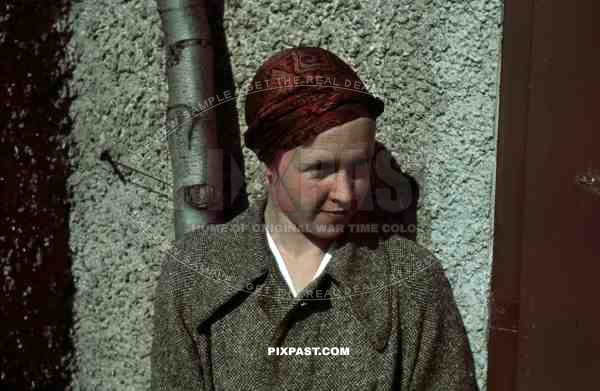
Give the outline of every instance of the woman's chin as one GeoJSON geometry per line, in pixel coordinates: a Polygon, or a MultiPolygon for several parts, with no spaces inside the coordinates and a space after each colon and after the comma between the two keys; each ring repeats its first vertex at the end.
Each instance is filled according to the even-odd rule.
{"type": "Polygon", "coordinates": [[[329,222],[327,223],[312,224],[310,231],[310,234],[316,237],[323,239],[334,239],[338,237],[344,233],[346,224],[340,223],[329,222]]]}

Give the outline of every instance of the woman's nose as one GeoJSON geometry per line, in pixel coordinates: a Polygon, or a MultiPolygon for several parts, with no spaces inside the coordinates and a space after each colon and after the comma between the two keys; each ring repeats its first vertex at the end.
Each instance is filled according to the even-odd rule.
{"type": "Polygon", "coordinates": [[[336,174],[333,192],[333,197],[338,203],[340,208],[346,209],[350,209],[354,207],[353,203],[356,202],[354,193],[353,182],[353,178],[345,172],[341,172],[336,174]]]}

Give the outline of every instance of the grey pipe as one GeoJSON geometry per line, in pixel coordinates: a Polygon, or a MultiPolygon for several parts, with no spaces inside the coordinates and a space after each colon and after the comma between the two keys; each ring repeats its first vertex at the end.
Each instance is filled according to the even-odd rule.
{"type": "Polygon", "coordinates": [[[210,3],[205,0],[156,0],[161,19],[167,56],[166,68],[169,90],[169,99],[167,111],[167,122],[168,142],[172,165],[175,232],[175,240],[179,239],[199,225],[224,223],[247,205],[239,141],[225,149],[226,136],[240,139],[237,129],[237,112],[234,120],[223,121],[223,114],[231,115],[231,105],[235,109],[234,91],[222,89],[229,82],[232,86],[231,77],[222,73],[222,65],[215,80],[216,55],[222,56],[217,60],[228,59],[224,45],[214,43],[224,42],[224,33],[218,28],[222,20],[222,3],[210,3]],[[238,206],[232,205],[232,199],[238,199],[238,206]],[[223,128],[230,127],[235,123],[235,129],[223,128]]]}

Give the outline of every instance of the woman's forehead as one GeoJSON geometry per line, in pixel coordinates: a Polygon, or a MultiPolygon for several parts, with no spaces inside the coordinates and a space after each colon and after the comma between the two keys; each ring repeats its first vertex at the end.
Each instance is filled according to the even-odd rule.
{"type": "Polygon", "coordinates": [[[296,148],[294,156],[296,160],[300,158],[304,160],[311,159],[317,159],[321,160],[330,159],[332,155],[338,160],[348,157],[355,158],[359,155],[372,152],[375,142],[375,120],[365,117],[359,117],[359,118],[331,128],[319,134],[308,142],[301,145],[296,148]]]}
{"type": "Polygon", "coordinates": [[[374,143],[370,142],[354,142],[352,143],[322,143],[316,144],[306,147],[307,146],[298,147],[296,151],[295,158],[304,160],[309,159],[328,159],[335,156],[337,159],[346,157],[348,158],[352,158],[363,155],[367,155],[372,149],[374,143]]]}

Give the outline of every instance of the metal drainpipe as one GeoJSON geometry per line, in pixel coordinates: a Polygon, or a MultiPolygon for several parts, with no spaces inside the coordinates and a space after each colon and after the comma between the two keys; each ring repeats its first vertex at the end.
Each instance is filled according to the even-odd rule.
{"type": "MultiPolygon", "coordinates": [[[[227,221],[226,208],[230,208],[231,193],[243,188],[243,162],[230,166],[234,158],[225,146],[223,134],[217,132],[231,132],[231,129],[218,129],[219,126],[231,127],[231,125],[218,120],[217,115],[223,112],[223,99],[232,98],[233,91],[216,91],[215,84],[223,87],[220,79],[215,82],[215,56],[227,53],[215,53],[214,39],[224,41],[224,37],[213,37],[214,28],[209,21],[214,25],[219,15],[215,16],[215,9],[222,9],[222,4],[211,3],[206,0],[156,0],[161,19],[167,56],[166,70],[169,89],[169,99],[167,111],[167,125],[164,129],[168,134],[168,142],[172,165],[175,235],[176,240],[182,238],[184,234],[193,230],[195,225],[218,224],[227,221]],[[237,184],[231,184],[229,180],[233,168],[237,169],[233,180],[237,184]]],[[[243,196],[241,209],[245,207],[247,200],[243,196]]],[[[241,157],[241,147],[233,152],[241,157]]],[[[220,68],[218,77],[224,78],[223,72],[220,68]]],[[[220,51],[221,45],[216,45],[220,51]]]]}

